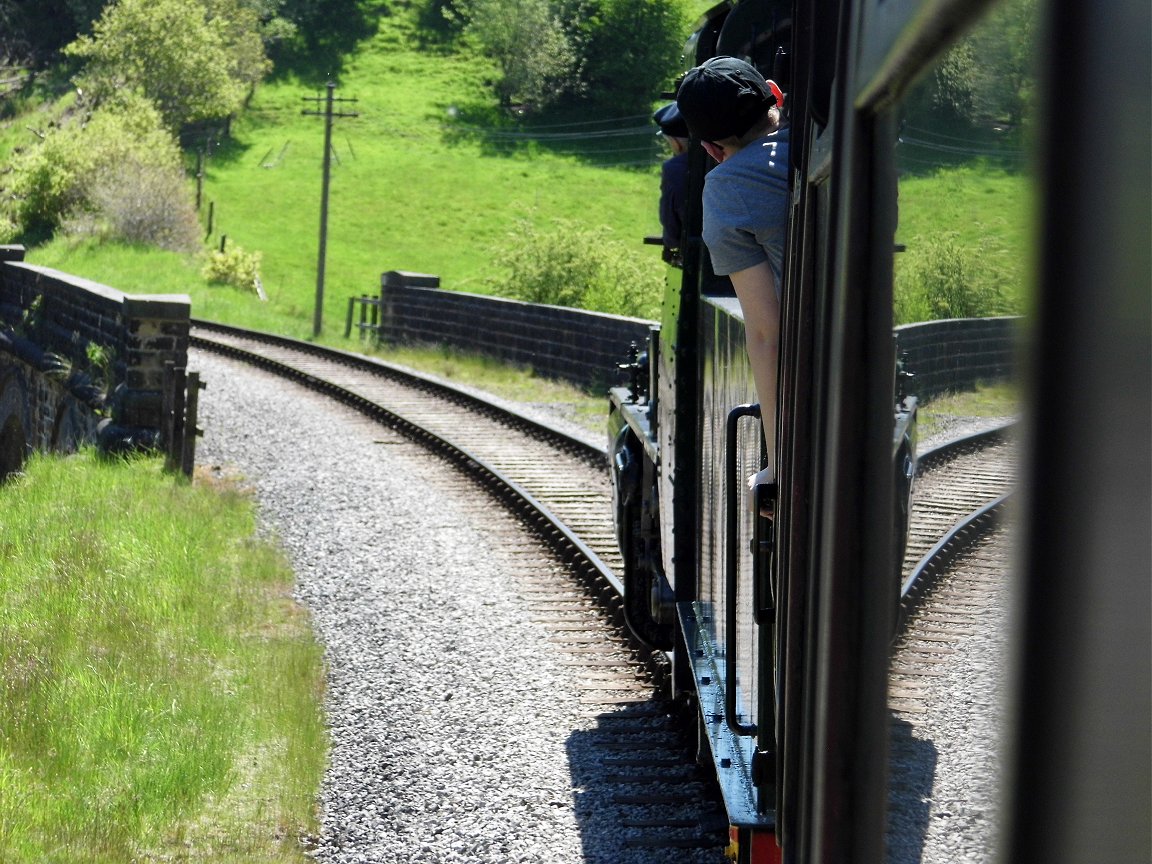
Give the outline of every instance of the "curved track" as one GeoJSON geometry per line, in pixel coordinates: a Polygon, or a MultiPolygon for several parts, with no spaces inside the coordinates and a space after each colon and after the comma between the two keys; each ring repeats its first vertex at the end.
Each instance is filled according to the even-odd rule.
{"type": "MultiPolygon", "coordinates": [[[[555,629],[556,639],[572,652],[574,665],[583,666],[589,707],[609,705],[619,709],[604,730],[604,747],[620,755],[603,757],[609,779],[621,784],[620,803],[640,807],[632,843],[639,848],[709,848],[717,844],[724,817],[713,802],[684,816],[688,802],[704,803],[699,777],[670,728],[668,741],[653,749],[650,735],[673,709],[652,692],[664,669],[662,659],[631,642],[620,620],[619,558],[611,517],[611,490],[603,450],[464,391],[380,361],[303,342],[196,321],[192,337],[194,347],[230,356],[309,386],[411,437],[447,458],[511,504],[521,519],[560,556],[584,585],[581,593],[547,578],[529,579],[523,592],[533,603],[541,622],[555,629]],[[646,741],[646,751],[635,755],[636,735],[646,741]],[[621,661],[621,648],[632,656],[621,661]],[[639,666],[647,673],[637,680],[639,666]]],[[[1013,447],[1004,429],[925,453],[915,488],[902,594],[902,624],[953,559],[993,526],[1014,477],[1013,447]]],[[[914,691],[894,677],[895,706],[914,691]]]]}
{"type": "Polygon", "coordinates": [[[621,565],[611,522],[611,490],[602,449],[468,393],[377,360],[293,340],[196,321],[192,345],[240,359],[319,390],[415,438],[447,458],[462,465],[514,505],[518,511],[586,570],[588,576],[621,592],[616,572],[621,565]]]}
{"type": "Polygon", "coordinates": [[[888,864],[950,864],[955,861],[991,861],[999,814],[997,790],[1000,779],[997,758],[1003,709],[1000,700],[1006,657],[1011,541],[1004,514],[1010,507],[1016,463],[1010,425],[954,441],[923,454],[913,500],[912,520],[899,615],[899,627],[890,665],[888,705],[891,714],[888,864]]]}
{"type": "Polygon", "coordinates": [[[565,525],[552,524],[560,512],[573,519],[611,493],[604,482],[603,453],[561,434],[548,433],[554,444],[532,444],[542,431],[505,411],[383,364],[324,350],[227,331],[200,329],[194,336],[195,347],[239,359],[318,390],[428,446],[461,467],[450,482],[465,501],[476,480],[512,505],[520,520],[564,562],[564,568],[513,535],[501,540],[518,563],[507,579],[528,609],[530,620],[551,632],[550,641],[563,654],[581,705],[595,726],[574,736],[570,756],[582,767],[572,775],[582,801],[596,801],[597,819],[585,827],[597,839],[585,841],[603,852],[586,860],[614,864],[662,860],[719,863],[727,824],[710,779],[695,761],[695,741],[659,682],[666,670],[661,657],[634,643],[623,624],[613,573],[596,554],[596,548],[565,525]],[[568,487],[572,483],[585,483],[593,490],[568,487]],[[419,426],[425,416],[434,430],[419,426]]]}
{"type": "Polygon", "coordinates": [[[1004,509],[1016,477],[1016,449],[1011,436],[1011,425],[958,439],[921,454],[913,495],[908,541],[902,572],[901,601],[899,616],[901,629],[920,600],[957,555],[995,526],[1004,509]]]}

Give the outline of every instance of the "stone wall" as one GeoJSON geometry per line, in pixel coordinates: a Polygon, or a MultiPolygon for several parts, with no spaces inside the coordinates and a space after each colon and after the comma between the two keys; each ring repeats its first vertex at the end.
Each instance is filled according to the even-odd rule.
{"type": "Polygon", "coordinates": [[[514,300],[410,285],[396,270],[382,278],[380,337],[386,341],[410,344],[444,344],[531,368],[543,376],[567,381],[591,388],[606,387],[617,382],[616,365],[626,361],[631,341],[643,347],[653,322],[569,308],[527,303],[514,300]]]}
{"type": "Polygon", "coordinates": [[[12,464],[21,450],[68,451],[99,436],[119,437],[138,444],[157,443],[163,419],[166,363],[181,368],[186,367],[190,318],[190,299],[184,295],[128,295],[98,283],[24,262],[22,247],[0,247],[0,474],[14,470],[12,464]]]}
{"type": "Polygon", "coordinates": [[[997,381],[1010,378],[1015,372],[1020,319],[1012,317],[957,319],[910,324],[896,328],[897,351],[905,357],[906,368],[915,376],[908,389],[925,402],[942,393],[972,390],[978,382],[997,381]]]}
{"type": "MultiPolygon", "coordinates": [[[[379,333],[383,340],[411,344],[443,344],[530,367],[543,376],[561,379],[590,389],[617,382],[615,367],[626,360],[630,342],[643,346],[655,322],[413,285],[421,275],[390,271],[382,276],[379,333]]],[[[946,391],[972,389],[978,381],[1002,380],[1012,374],[1018,325],[1016,317],[925,322],[896,328],[897,350],[905,355],[907,368],[915,377],[910,387],[923,401],[946,391]]]]}

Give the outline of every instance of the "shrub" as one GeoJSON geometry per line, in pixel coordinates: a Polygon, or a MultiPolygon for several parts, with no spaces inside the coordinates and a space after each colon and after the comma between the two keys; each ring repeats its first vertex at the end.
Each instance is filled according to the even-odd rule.
{"type": "Polygon", "coordinates": [[[614,314],[651,319],[658,319],[664,284],[664,267],[658,263],[658,258],[650,254],[651,250],[635,251],[623,243],[611,242],[601,247],[600,270],[598,277],[590,286],[583,305],[587,309],[614,314]]]}
{"type": "Polygon", "coordinates": [[[980,251],[960,248],[950,237],[921,244],[920,249],[909,259],[898,258],[895,297],[895,323],[946,319],[993,316],[1011,313],[1010,304],[1005,297],[1002,275],[984,262],[984,257],[980,251]]]}
{"type": "Polygon", "coordinates": [[[195,210],[183,171],[179,167],[141,164],[131,156],[126,161],[101,168],[92,179],[87,192],[86,207],[65,217],[61,225],[65,233],[76,235],[88,234],[98,238],[153,246],[174,251],[196,251],[200,244],[200,229],[195,210]]]}
{"type": "Polygon", "coordinates": [[[20,234],[20,228],[10,215],[0,212],[0,244],[8,244],[16,242],[20,234]]]}
{"type": "Polygon", "coordinates": [[[608,313],[650,318],[657,317],[662,289],[662,270],[647,256],[637,254],[623,244],[612,240],[608,227],[589,228],[568,220],[555,220],[551,231],[541,232],[529,220],[522,220],[511,235],[509,244],[497,254],[497,263],[508,271],[508,278],[499,285],[507,295],[529,302],[588,309],[608,313]]]}
{"type": "Polygon", "coordinates": [[[214,251],[210,253],[202,274],[209,283],[228,285],[244,290],[255,291],[259,272],[259,267],[262,256],[260,252],[248,252],[238,245],[234,245],[224,251],[214,251]]]}
{"type": "Polygon", "coordinates": [[[157,111],[147,100],[126,92],[90,113],[49,131],[41,143],[20,154],[13,162],[9,189],[11,194],[8,217],[23,233],[54,232],[65,219],[78,220],[86,213],[101,216],[94,191],[115,181],[132,182],[132,171],[182,172],[182,159],[176,139],[163,126],[157,111]]]}

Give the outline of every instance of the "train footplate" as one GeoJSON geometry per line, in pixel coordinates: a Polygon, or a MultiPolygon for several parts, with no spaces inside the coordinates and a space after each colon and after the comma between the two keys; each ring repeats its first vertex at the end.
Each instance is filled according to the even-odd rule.
{"type": "Polygon", "coordinates": [[[684,601],[676,604],[682,630],[696,685],[701,716],[702,737],[707,740],[713,765],[730,823],[741,828],[772,835],[775,828],[775,811],[763,806],[754,776],[756,749],[754,738],[737,734],[726,720],[724,677],[725,659],[718,650],[714,632],[713,609],[697,601],[684,601]]]}

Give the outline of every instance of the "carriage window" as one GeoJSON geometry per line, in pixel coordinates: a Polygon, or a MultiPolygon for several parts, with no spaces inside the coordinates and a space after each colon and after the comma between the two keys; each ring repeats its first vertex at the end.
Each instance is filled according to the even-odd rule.
{"type": "MultiPolygon", "coordinates": [[[[981,27],[967,36],[928,73],[905,101],[898,144],[899,208],[894,294],[896,325],[940,320],[1010,318],[1024,313],[1030,262],[1029,212],[1034,198],[1028,160],[1028,139],[1035,95],[1029,49],[1036,43],[1036,0],[1012,0],[997,7],[981,27]]],[[[949,348],[973,373],[959,377],[908,358],[922,406],[920,436],[933,435],[933,406],[943,395],[956,394],[946,411],[956,415],[1014,414],[1010,337],[998,347],[984,339],[999,326],[1011,331],[1012,326],[1005,321],[981,332],[980,345],[958,341],[949,348]],[[978,361],[969,354],[974,351],[993,352],[978,361]]],[[[956,327],[956,332],[981,330],[974,324],[956,327]]]]}
{"type": "MultiPolygon", "coordinates": [[[[894,266],[894,307],[898,350],[911,374],[905,388],[919,399],[918,439],[921,454],[939,444],[1016,419],[1016,346],[1027,309],[1033,257],[1030,221],[1034,206],[1034,183],[1029,158],[1029,140],[1036,99],[1030,53],[1038,41],[1036,0],[1010,0],[995,7],[988,17],[925,75],[903,103],[897,144],[898,220],[894,266]]],[[[958,680],[925,679],[923,701],[891,702],[893,726],[890,802],[889,864],[909,864],[929,859],[944,837],[957,837],[971,861],[995,861],[1001,809],[998,787],[1005,719],[1001,696],[1008,659],[1012,523],[1006,518],[993,537],[1002,559],[988,568],[985,581],[961,600],[949,596],[950,583],[937,584],[924,609],[939,619],[938,638],[973,621],[969,629],[996,634],[980,668],[956,672],[958,680]],[[980,730],[964,741],[956,741],[957,730],[980,730]],[[959,753],[971,761],[967,765],[945,764],[959,753]],[[965,786],[960,777],[982,777],[974,787],[965,786]]],[[[1006,454],[977,457],[963,472],[975,478],[996,460],[1008,489],[1015,483],[1010,443],[1006,454]]],[[[927,474],[918,479],[912,495],[912,523],[932,505],[933,485],[941,475],[927,474]]],[[[901,668],[917,642],[905,639],[894,647],[893,668],[901,668]]],[[[911,537],[903,568],[907,577],[922,554],[911,537]]],[[[971,647],[959,640],[949,649],[961,654],[971,647]]],[[[909,693],[921,685],[909,678],[909,693]]]]}

